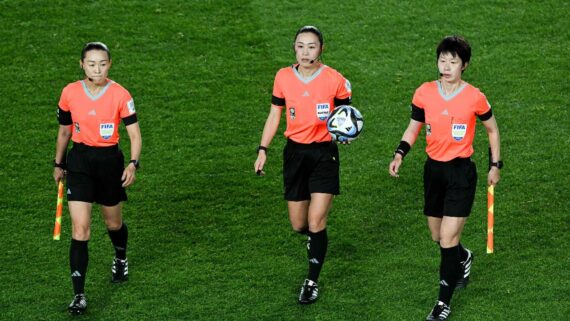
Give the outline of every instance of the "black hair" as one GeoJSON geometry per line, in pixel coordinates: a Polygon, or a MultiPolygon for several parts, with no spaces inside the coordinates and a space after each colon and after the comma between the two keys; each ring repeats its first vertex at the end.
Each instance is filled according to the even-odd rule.
{"type": "Polygon", "coordinates": [[[108,60],[110,61],[111,60],[111,56],[110,52],[108,48],[104,43],[100,42],[88,42],[83,48],[81,54],[81,60],[82,62],[85,58],[87,52],[93,50],[101,50],[106,52],[108,56],[108,60]]]}
{"type": "Polygon", "coordinates": [[[462,64],[464,65],[470,62],[471,54],[471,48],[467,40],[462,37],[458,35],[452,35],[444,38],[439,44],[436,50],[436,62],[439,58],[441,53],[450,53],[454,57],[458,56],[462,60],[462,64]]]}
{"type": "Polygon", "coordinates": [[[324,43],[323,38],[323,36],[321,32],[317,27],[313,26],[302,26],[297,32],[295,36],[294,41],[295,42],[299,34],[304,33],[311,33],[315,34],[318,38],[320,43],[320,48],[322,49],[324,43]]]}

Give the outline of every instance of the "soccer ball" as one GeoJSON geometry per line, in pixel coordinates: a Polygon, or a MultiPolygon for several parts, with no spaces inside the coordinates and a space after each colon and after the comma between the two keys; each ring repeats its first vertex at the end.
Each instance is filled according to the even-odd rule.
{"type": "Polygon", "coordinates": [[[334,141],[335,140],[341,142],[350,142],[357,138],[363,129],[364,121],[362,115],[355,107],[348,105],[342,105],[335,108],[329,117],[327,123],[327,128],[334,141]]]}

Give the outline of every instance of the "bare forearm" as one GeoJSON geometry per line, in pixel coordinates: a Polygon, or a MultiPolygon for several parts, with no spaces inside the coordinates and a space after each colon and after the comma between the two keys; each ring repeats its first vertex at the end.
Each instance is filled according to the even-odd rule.
{"type": "Polygon", "coordinates": [[[277,131],[279,126],[280,118],[280,110],[273,107],[272,108],[269,115],[265,123],[261,139],[261,146],[269,147],[269,146],[277,131]]]}
{"type": "Polygon", "coordinates": [[[60,126],[58,133],[56,146],[55,161],[56,163],[60,164],[64,162],[65,160],[65,156],[68,144],[71,137],[71,131],[67,128],[63,126],[60,126]]]}

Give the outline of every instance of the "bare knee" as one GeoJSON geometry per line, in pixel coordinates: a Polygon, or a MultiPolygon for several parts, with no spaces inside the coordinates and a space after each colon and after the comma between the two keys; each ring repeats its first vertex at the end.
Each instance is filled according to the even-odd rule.
{"type": "Polygon", "coordinates": [[[446,248],[448,248],[456,246],[459,244],[459,237],[457,236],[442,236],[439,242],[440,242],[441,247],[446,248]]]}
{"type": "Polygon", "coordinates": [[[306,233],[308,230],[307,226],[305,223],[299,222],[291,222],[292,229],[296,232],[302,234],[306,234],[306,233]]]}
{"type": "Polygon", "coordinates": [[[88,226],[73,226],[72,234],[72,238],[79,241],[86,241],[90,239],[90,227],[88,226]]]}
{"type": "Polygon", "coordinates": [[[326,227],[326,218],[320,218],[318,219],[313,219],[309,220],[309,225],[308,227],[309,231],[313,232],[314,233],[324,230],[326,227]]]}
{"type": "Polygon", "coordinates": [[[122,226],[122,221],[120,218],[119,220],[113,219],[106,219],[105,222],[107,229],[113,231],[119,230],[122,226]]]}

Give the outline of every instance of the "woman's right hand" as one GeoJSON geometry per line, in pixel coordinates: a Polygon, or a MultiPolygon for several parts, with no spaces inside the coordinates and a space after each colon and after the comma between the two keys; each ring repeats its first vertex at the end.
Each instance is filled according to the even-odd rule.
{"type": "Polygon", "coordinates": [[[263,170],[266,160],[267,156],[265,151],[261,150],[258,152],[258,156],[254,164],[254,170],[258,176],[262,176],[266,173],[263,170]]]}
{"type": "Polygon", "coordinates": [[[65,175],[65,170],[59,167],[54,167],[53,177],[57,185],[59,182],[59,181],[64,179],[65,175]]]}
{"type": "Polygon", "coordinates": [[[398,171],[399,173],[399,167],[401,166],[402,162],[402,155],[398,153],[396,153],[393,160],[391,162],[389,166],[389,172],[391,176],[395,177],[399,177],[398,171]]]}

